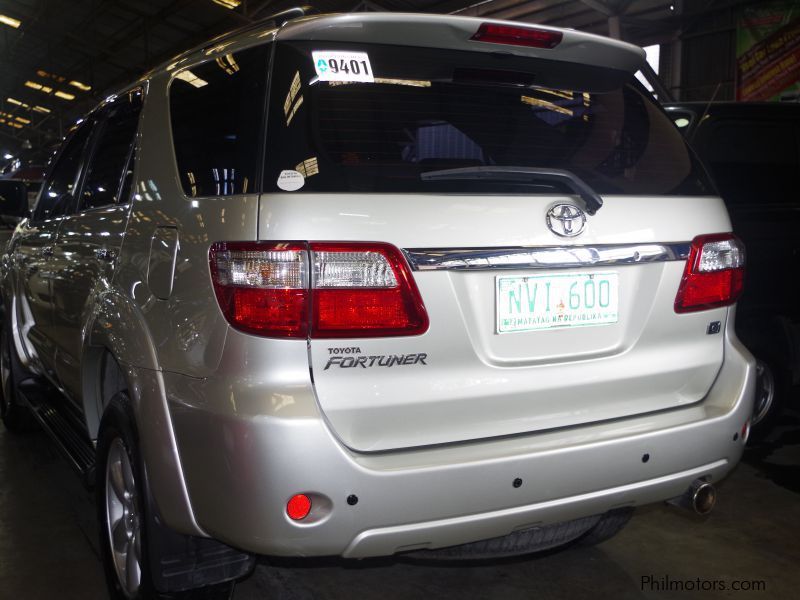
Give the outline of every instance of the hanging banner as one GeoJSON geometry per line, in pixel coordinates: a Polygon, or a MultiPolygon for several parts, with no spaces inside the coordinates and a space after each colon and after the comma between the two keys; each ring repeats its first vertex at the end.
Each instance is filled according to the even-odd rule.
{"type": "Polygon", "coordinates": [[[743,9],[737,26],[737,101],[786,100],[797,100],[800,96],[800,1],[765,3],[743,9]]]}

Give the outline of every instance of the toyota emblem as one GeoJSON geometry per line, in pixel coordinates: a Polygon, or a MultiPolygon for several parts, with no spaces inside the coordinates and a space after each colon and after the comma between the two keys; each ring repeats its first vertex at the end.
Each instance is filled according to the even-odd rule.
{"type": "Polygon", "coordinates": [[[555,234],[561,237],[573,237],[579,235],[584,229],[586,222],[586,216],[583,210],[571,204],[556,204],[549,209],[546,214],[546,220],[548,228],[555,234]]]}

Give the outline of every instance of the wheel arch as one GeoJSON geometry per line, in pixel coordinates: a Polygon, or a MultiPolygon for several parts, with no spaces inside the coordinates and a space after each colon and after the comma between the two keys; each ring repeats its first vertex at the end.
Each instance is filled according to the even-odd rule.
{"type": "Polygon", "coordinates": [[[81,394],[87,428],[91,437],[96,439],[103,412],[115,393],[133,387],[126,379],[122,365],[128,365],[157,371],[157,359],[146,325],[138,310],[130,300],[112,291],[108,291],[93,298],[94,310],[90,310],[91,317],[83,329],[83,344],[81,356],[81,394]]]}

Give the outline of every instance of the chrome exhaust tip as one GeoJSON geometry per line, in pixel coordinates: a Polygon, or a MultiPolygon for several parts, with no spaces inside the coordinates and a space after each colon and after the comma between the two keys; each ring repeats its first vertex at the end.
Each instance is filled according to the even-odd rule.
{"type": "Polygon", "coordinates": [[[692,483],[688,489],[682,496],[669,500],[668,503],[677,506],[693,510],[697,515],[705,515],[710,513],[716,504],[717,494],[716,488],[710,483],[701,479],[697,479],[692,483]]]}

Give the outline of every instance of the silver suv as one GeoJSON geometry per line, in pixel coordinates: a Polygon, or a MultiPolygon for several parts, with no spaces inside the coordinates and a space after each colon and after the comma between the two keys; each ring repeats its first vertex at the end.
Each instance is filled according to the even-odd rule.
{"type": "Polygon", "coordinates": [[[8,428],[24,428],[35,417],[97,490],[104,559],[113,597],[139,598],[234,580],[250,571],[254,555],[370,557],[410,551],[472,557],[529,552],[576,540],[599,541],[620,529],[635,506],[690,495],[700,511],[711,508],[714,484],[741,458],[752,407],[755,363],[733,334],[733,314],[744,271],[744,248],[732,234],[727,211],[672,122],[633,77],[645,56],[638,47],[576,31],[458,17],[388,14],[353,14],[276,20],[216,39],[176,58],[105,101],[74,128],[50,167],[34,212],[18,228],[3,259],[2,291],[5,310],[2,346],[3,411],[8,428]]]}

